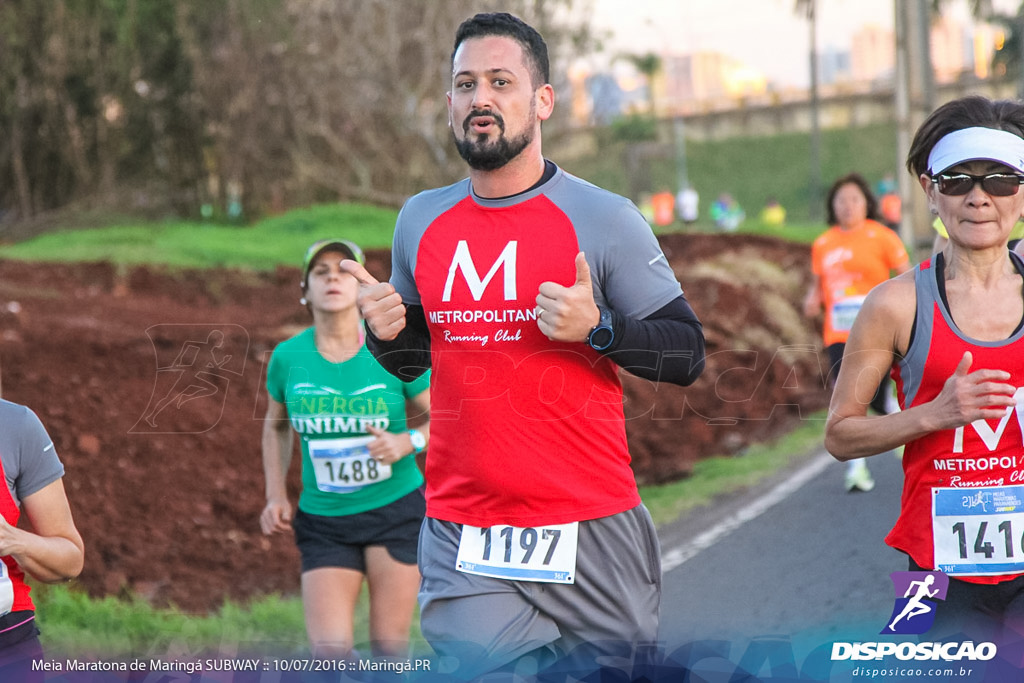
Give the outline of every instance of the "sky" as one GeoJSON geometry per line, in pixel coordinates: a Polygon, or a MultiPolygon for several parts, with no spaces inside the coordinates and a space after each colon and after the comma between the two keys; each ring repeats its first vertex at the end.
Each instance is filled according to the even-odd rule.
{"type": "MultiPolygon", "coordinates": [[[[781,85],[807,86],[809,79],[808,53],[809,31],[807,19],[794,11],[796,0],[593,0],[592,23],[597,30],[614,32],[608,40],[606,52],[629,52],[633,54],[675,52],[682,54],[708,50],[721,52],[760,70],[769,80],[781,85]]],[[[894,0],[818,0],[818,49],[849,50],[852,33],[865,24],[873,24],[892,30],[894,23],[894,0]]],[[[970,17],[965,0],[949,0],[946,12],[969,21],[970,17]]],[[[1019,0],[996,0],[997,9],[1014,9],[1019,0]]]]}

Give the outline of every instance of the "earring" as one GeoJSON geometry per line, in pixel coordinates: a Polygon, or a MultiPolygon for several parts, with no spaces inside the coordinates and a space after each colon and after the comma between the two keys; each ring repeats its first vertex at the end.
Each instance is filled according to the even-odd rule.
{"type": "Polygon", "coordinates": [[[303,296],[304,297],[301,297],[299,301],[301,305],[306,306],[304,305],[308,305],[308,303],[307,299],[303,296]]]}

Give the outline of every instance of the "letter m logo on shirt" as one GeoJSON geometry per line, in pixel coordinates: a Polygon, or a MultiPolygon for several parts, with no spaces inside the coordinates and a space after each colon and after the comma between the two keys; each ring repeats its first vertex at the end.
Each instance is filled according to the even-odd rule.
{"type": "Polygon", "coordinates": [[[451,301],[452,290],[457,270],[461,271],[462,275],[468,286],[474,300],[479,301],[490,282],[496,274],[499,268],[504,267],[503,278],[504,290],[504,301],[516,300],[516,273],[517,241],[510,241],[493,264],[483,279],[481,280],[470,253],[467,241],[461,240],[457,245],[453,259],[450,265],[441,301],[447,302],[451,301]]]}

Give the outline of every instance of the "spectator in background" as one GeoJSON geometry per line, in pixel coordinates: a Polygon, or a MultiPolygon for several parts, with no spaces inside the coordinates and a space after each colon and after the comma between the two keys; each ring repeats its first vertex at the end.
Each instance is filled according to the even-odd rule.
{"type": "Polygon", "coordinates": [[[760,216],[761,222],[772,227],[781,227],[785,224],[786,214],[786,210],[778,201],[775,197],[769,197],[761,211],[760,216]]]}
{"type": "Polygon", "coordinates": [[[738,203],[733,199],[729,193],[723,192],[719,196],[713,203],[710,209],[711,218],[719,229],[730,232],[736,230],[745,218],[745,213],[738,203]]]}
{"type": "Polygon", "coordinates": [[[894,193],[898,192],[898,186],[893,174],[891,173],[886,173],[884,177],[878,182],[875,190],[877,195],[880,197],[890,193],[894,193]]]}
{"type": "MultiPolygon", "coordinates": [[[[815,318],[824,309],[823,339],[829,364],[829,379],[834,383],[839,371],[850,330],[868,293],[877,285],[909,269],[909,256],[897,234],[878,222],[877,203],[866,181],[859,174],[853,173],[840,178],[832,185],[827,198],[827,211],[830,228],[814,241],[811,252],[813,279],[804,301],[804,314],[815,318]]],[[[845,482],[847,491],[869,491],[875,486],[864,459],[849,460],[845,482]]],[[[889,380],[884,376],[876,388],[870,406],[881,415],[888,414],[889,380]]]]}
{"type": "Polygon", "coordinates": [[[671,192],[663,189],[652,196],[651,201],[653,212],[654,225],[661,227],[669,226],[674,221],[675,199],[671,192]]]}
{"type": "Polygon", "coordinates": [[[879,208],[880,220],[884,225],[892,230],[897,231],[901,220],[901,199],[899,195],[896,191],[890,191],[881,195],[879,202],[879,208]]]}
{"type": "Polygon", "coordinates": [[[676,198],[676,208],[679,218],[684,224],[689,225],[697,221],[699,216],[699,193],[691,186],[687,185],[680,190],[676,198]]]}

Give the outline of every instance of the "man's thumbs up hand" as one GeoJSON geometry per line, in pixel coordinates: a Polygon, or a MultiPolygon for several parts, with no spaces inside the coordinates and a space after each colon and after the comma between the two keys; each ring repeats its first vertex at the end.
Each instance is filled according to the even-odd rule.
{"type": "Polygon", "coordinates": [[[586,340],[592,328],[599,323],[600,314],[594,300],[590,269],[583,252],[579,252],[575,258],[576,280],[572,286],[567,287],[557,283],[548,281],[541,284],[536,298],[538,327],[545,336],[554,341],[573,342],[582,342],[586,340]]]}

